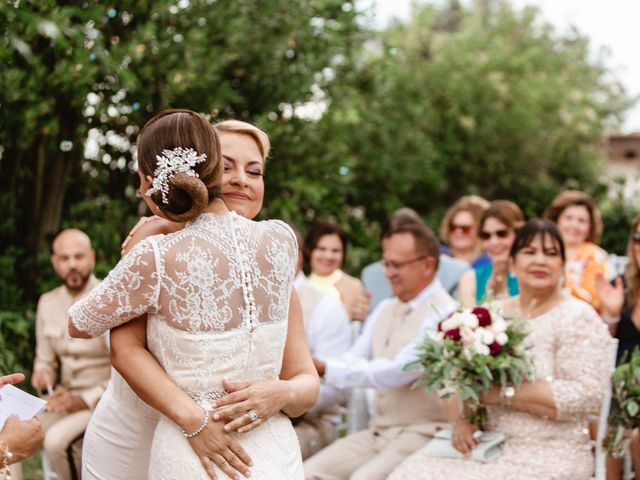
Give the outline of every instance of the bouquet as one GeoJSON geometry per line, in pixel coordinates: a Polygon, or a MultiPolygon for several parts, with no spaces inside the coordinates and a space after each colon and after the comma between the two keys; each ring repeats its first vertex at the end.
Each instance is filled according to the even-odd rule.
{"type": "Polygon", "coordinates": [[[640,350],[636,349],[632,354],[629,362],[620,364],[613,373],[611,381],[612,396],[610,409],[608,418],[607,433],[604,441],[604,445],[610,455],[617,458],[622,456],[629,440],[625,435],[625,431],[640,427],[640,350]]]}
{"type": "Polygon", "coordinates": [[[458,311],[440,323],[437,331],[428,335],[418,347],[420,352],[417,360],[406,366],[407,369],[422,369],[424,372],[414,385],[425,385],[429,392],[437,392],[441,400],[455,395],[468,403],[468,421],[482,429],[487,419],[487,409],[480,404],[480,395],[489,391],[494,382],[499,382],[502,390],[511,385],[519,386],[524,379],[533,380],[531,360],[523,342],[527,334],[525,323],[518,319],[507,320],[498,313],[483,307],[458,311]]]}

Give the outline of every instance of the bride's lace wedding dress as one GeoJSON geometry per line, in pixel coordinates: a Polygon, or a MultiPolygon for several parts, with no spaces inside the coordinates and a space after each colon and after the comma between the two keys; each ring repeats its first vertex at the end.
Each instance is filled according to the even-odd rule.
{"type": "MultiPolygon", "coordinates": [[[[287,332],[289,302],[297,259],[297,248],[295,238],[289,227],[278,221],[254,222],[231,213],[223,215],[204,214],[175,234],[150,237],[136,246],[89,296],[75,304],[69,312],[75,328],[94,335],[146,313],[148,317],[147,336],[149,349],[174,382],[205,408],[210,409],[210,403],[224,393],[222,381],[276,380],[279,375],[287,332]]],[[[289,419],[279,413],[252,431],[244,434],[233,434],[253,460],[251,479],[304,479],[297,439],[289,419]]],[[[209,479],[179,427],[165,417],[161,417],[152,444],[149,471],[149,479],[209,479]]],[[[216,467],[218,478],[228,477],[216,467]]]]}

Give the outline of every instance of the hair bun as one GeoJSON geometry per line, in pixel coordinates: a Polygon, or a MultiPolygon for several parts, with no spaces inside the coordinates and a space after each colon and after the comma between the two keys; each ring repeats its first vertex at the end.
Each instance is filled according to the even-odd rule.
{"type": "Polygon", "coordinates": [[[209,192],[203,181],[199,178],[182,173],[173,175],[169,181],[168,203],[163,203],[159,192],[155,193],[152,197],[156,204],[167,218],[171,221],[181,223],[193,220],[202,213],[209,203],[209,192]]]}

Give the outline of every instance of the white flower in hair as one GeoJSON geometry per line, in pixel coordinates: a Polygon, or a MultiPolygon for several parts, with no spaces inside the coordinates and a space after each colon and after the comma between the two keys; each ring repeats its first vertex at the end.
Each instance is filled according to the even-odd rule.
{"type": "Polygon", "coordinates": [[[162,200],[164,204],[168,204],[169,180],[175,175],[179,173],[184,173],[190,176],[200,177],[193,169],[197,164],[206,161],[206,154],[202,154],[198,155],[194,149],[188,148],[177,147],[170,150],[165,148],[161,154],[155,156],[158,162],[154,175],[154,179],[151,188],[147,190],[146,195],[150,196],[159,191],[162,193],[162,200]]]}

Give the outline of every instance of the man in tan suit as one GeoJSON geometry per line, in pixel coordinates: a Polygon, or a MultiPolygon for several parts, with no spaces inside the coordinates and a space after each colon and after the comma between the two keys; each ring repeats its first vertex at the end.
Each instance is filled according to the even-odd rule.
{"type": "Polygon", "coordinates": [[[339,388],[372,387],[376,389],[374,412],[368,428],[340,440],[308,459],[304,464],[306,480],[384,480],[404,458],[426,444],[437,429],[445,424],[446,418],[435,395],[427,395],[424,388],[411,389],[411,385],[419,375],[418,371],[404,371],[404,366],[417,358],[417,345],[429,331],[435,331],[439,323],[455,310],[456,304],[436,278],[439,254],[439,244],[433,232],[420,222],[401,222],[390,219],[382,234],[382,264],[395,296],[380,303],[365,322],[363,332],[348,353],[338,358],[316,360],[316,365],[325,382],[339,388]]]}
{"type": "Polygon", "coordinates": [[[59,480],[71,480],[71,471],[67,451],[71,443],[84,433],[93,410],[106,387],[110,373],[110,363],[108,351],[104,336],[90,340],[70,338],[67,331],[68,309],[78,299],[85,295],[100,282],[92,274],[95,262],[95,254],[88,236],[80,230],[68,229],[60,233],[53,241],[51,262],[63,285],[42,295],[38,303],[36,318],[36,356],[31,380],[33,387],[41,393],[48,395],[46,411],[39,416],[45,433],[44,448],[50,458],[59,480]]]}

